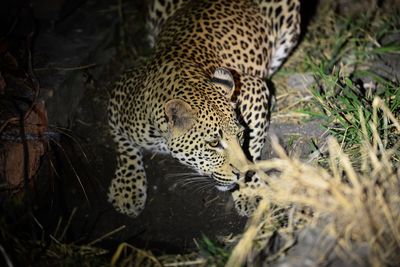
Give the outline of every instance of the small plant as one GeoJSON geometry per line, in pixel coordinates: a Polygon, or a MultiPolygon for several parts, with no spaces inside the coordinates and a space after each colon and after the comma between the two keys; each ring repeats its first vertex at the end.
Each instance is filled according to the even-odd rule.
{"type": "Polygon", "coordinates": [[[201,255],[205,258],[207,263],[205,266],[213,265],[214,266],[224,266],[228,259],[229,255],[229,250],[223,246],[203,235],[201,240],[198,244],[200,252],[201,255]]]}
{"type": "MultiPolygon", "coordinates": [[[[398,83],[389,81],[382,78],[377,79],[373,83],[375,88],[366,88],[366,84],[359,79],[355,81],[348,77],[343,77],[339,68],[335,68],[330,74],[326,74],[323,69],[320,67],[315,69],[314,75],[317,78],[318,84],[312,92],[314,97],[314,101],[317,111],[306,111],[306,113],[317,119],[323,120],[323,125],[328,129],[331,135],[335,137],[346,151],[357,151],[356,147],[360,146],[365,138],[371,139],[375,129],[384,141],[383,143],[386,149],[392,148],[400,139],[400,133],[396,131],[392,123],[384,117],[381,111],[377,111],[377,115],[373,113],[373,97],[378,96],[382,98],[384,103],[393,114],[400,114],[400,86],[398,83]],[[373,129],[370,123],[366,124],[366,133],[361,132],[362,128],[361,120],[363,119],[368,123],[372,120],[373,116],[377,116],[377,128],[373,129]]],[[[393,155],[393,160],[400,160],[400,153],[398,152],[393,155]]],[[[360,155],[353,155],[354,158],[360,155]]]]}
{"type": "MultiPolygon", "coordinates": [[[[328,18],[333,15],[335,23],[327,28],[328,33],[314,34],[305,37],[305,43],[311,42],[314,36],[320,36],[319,42],[324,45],[311,48],[307,44],[304,51],[307,56],[303,63],[306,70],[312,73],[316,82],[311,92],[313,97],[310,105],[304,108],[301,112],[308,115],[313,119],[321,120],[324,127],[328,129],[329,133],[337,139],[346,152],[350,153],[353,159],[357,159],[360,155],[356,153],[365,138],[361,130],[361,118],[365,118],[367,138],[371,138],[374,130],[369,123],[374,115],[372,104],[375,97],[380,97],[391,112],[397,116],[400,112],[400,82],[374,64],[383,56],[398,55],[400,51],[400,46],[393,41],[388,41],[389,37],[400,32],[400,22],[396,13],[384,12],[378,9],[356,17],[339,17],[332,12],[328,12],[328,18]]],[[[400,133],[394,130],[393,124],[386,120],[381,111],[375,114],[379,119],[376,124],[376,130],[381,138],[386,149],[390,149],[400,138],[400,133]]],[[[400,161],[400,151],[393,155],[393,160],[400,161]]],[[[318,30],[318,26],[312,25],[312,29],[318,30]]]]}

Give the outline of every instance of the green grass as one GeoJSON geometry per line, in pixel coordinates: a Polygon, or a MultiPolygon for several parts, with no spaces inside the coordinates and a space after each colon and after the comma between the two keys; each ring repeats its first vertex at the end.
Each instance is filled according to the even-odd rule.
{"type": "MultiPolygon", "coordinates": [[[[314,74],[318,83],[312,91],[314,97],[315,111],[309,110],[304,112],[311,116],[312,118],[321,120],[331,135],[335,137],[346,151],[353,150],[360,145],[364,137],[362,131],[362,118],[368,122],[373,119],[373,101],[375,97],[380,97],[392,113],[398,115],[400,112],[400,86],[398,82],[389,81],[381,77],[375,77],[370,83],[375,84],[373,89],[365,88],[361,82],[353,77],[342,77],[339,68],[335,69],[330,73],[325,73],[324,68],[315,66],[314,74]]],[[[400,133],[396,131],[391,122],[383,118],[382,112],[378,112],[377,117],[377,130],[380,136],[384,141],[385,148],[390,150],[400,139],[400,133]]],[[[373,133],[373,129],[369,123],[367,123],[367,132],[368,138],[372,138],[373,133]]],[[[399,161],[400,157],[400,152],[393,154],[394,160],[399,161]]],[[[368,77],[374,77],[373,75],[368,77]]]]}
{"type": "MultiPolygon", "coordinates": [[[[293,117],[297,115],[292,111],[305,110],[319,111],[314,109],[317,98],[312,98],[307,94],[291,88],[287,81],[288,77],[293,74],[305,73],[313,75],[318,83],[314,91],[329,94],[342,85],[339,78],[349,80],[354,84],[349,87],[359,86],[360,81],[370,81],[377,84],[377,91],[369,90],[369,97],[376,95],[380,96],[384,99],[395,91],[399,81],[394,80],[393,73],[388,72],[388,67],[376,63],[394,56],[400,57],[400,41],[398,40],[400,32],[400,12],[390,7],[384,7],[370,10],[350,16],[336,13],[338,2],[334,1],[326,1],[321,3],[314,18],[310,21],[303,39],[293,54],[288,59],[284,66],[274,75],[273,80],[277,88],[277,99],[282,97],[281,104],[278,100],[278,109],[289,116],[293,117]],[[382,97],[382,91],[390,88],[389,93],[382,97]],[[289,110],[285,107],[294,105],[294,109],[289,110]]],[[[276,117],[286,117],[281,112],[276,117]]]]}
{"type": "Polygon", "coordinates": [[[224,266],[226,263],[229,257],[230,253],[230,249],[225,247],[224,245],[213,240],[203,235],[203,236],[199,243],[198,242],[200,254],[201,255],[206,259],[206,267],[207,265],[218,266],[224,266]]]}
{"type": "MultiPolygon", "coordinates": [[[[400,59],[400,49],[399,40],[390,42],[390,37],[400,34],[400,20],[397,12],[390,14],[379,9],[356,17],[342,17],[332,12],[328,12],[325,19],[326,25],[321,27],[317,21],[310,25],[310,30],[315,31],[305,36],[304,45],[300,45],[300,49],[306,56],[294,67],[313,74],[316,82],[311,90],[313,98],[308,105],[300,109],[301,113],[309,115],[309,119],[315,119],[320,120],[329,133],[337,139],[344,149],[352,155],[355,160],[361,155],[352,153],[357,150],[363,139],[361,128],[361,121],[363,117],[368,123],[373,119],[373,108],[372,104],[375,97],[380,97],[395,116],[400,114],[400,81],[396,80],[391,73],[381,69],[377,62],[381,61],[383,57],[391,57],[396,56],[400,59]]],[[[400,139],[400,134],[394,130],[393,124],[383,118],[381,111],[377,114],[377,130],[384,143],[386,149],[392,148],[400,139]]],[[[367,137],[372,138],[373,130],[367,122],[367,137]]],[[[400,152],[393,154],[393,160],[400,161],[400,152]]]]}
{"type": "MultiPolygon", "coordinates": [[[[357,16],[353,16],[345,17],[334,12],[336,3],[333,1],[323,5],[312,23],[311,23],[303,41],[305,43],[300,45],[304,58],[304,54],[316,65],[323,67],[325,73],[329,73],[336,66],[343,65],[351,72],[368,67],[373,59],[378,55],[394,53],[400,54],[400,46],[398,41],[390,41],[389,37],[399,33],[400,31],[400,17],[398,11],[392,11],[392,13],[382,9],[376,9],[366,13],[362,13],[357,16]]],[[[305,71],[313,70],[306,61],[303,66],[305,71]]]]}

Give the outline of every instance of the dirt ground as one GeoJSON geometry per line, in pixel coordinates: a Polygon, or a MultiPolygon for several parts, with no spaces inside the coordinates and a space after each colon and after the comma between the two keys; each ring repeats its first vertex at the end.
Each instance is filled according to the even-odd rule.
{"type": "MultiPolygon", "coordinates": [[[[115,166],[114,145],[107,132],[106,107],[109,92],[116,77],[128,66],[137,64],[149,50],[143,31],[144,4],[140,2],[123,3],[124,20],[121,25],[121,18],[116,1],[73,0],[67,1],[54,1],[52,7],[46,0],[37,0],[34,11],[39,21],[34,42],[34,70],[40,82],[40,98],[46,105],[50,131],[53,137],[48,140],[51,155],[45,159],[37,179],[37,185],[45,184],[46,190],[38,190],[36,207],[39,221],[50,228],[55,226],[60,217],[66,219],[72,217],[67,239],[82,242],[92,241],[115,230],[120,230],[99,241],[100,245],[107,248],[125,241],[139,247],[161,253],[178,253],[195,247],[198,239],[203,235],[213,238],[242,232],[247,219],[239,217],[235,212],[229,193],[219,192],[206,184],[191,184],[179,178],[179,173],[191,172],[171,157],[147,154],[145,162],[149,186],[148,199],[145,211],[135,219],[117,213],[107,201],[107,191],[115,166]],[[126,42],[126,52],[116,48],[120,42],[126,42]],[[125,39],[120,39],[121,30],[125,39]]],[[[290,154],[307,157],[314,149],[310,140],[314,137],[319,140],[324,133],[318,122],[302,123],[285,123],[273,122],[269,132],[276,134],[290,154]]],[[[274,156],[268,143],[265,149],[266,159],[274,156]]]]}

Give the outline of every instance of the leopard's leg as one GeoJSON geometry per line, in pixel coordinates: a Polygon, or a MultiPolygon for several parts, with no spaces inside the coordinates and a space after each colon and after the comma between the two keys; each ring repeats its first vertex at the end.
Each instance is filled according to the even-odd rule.
{"type": "MultiPolygon", "coordinates": [[[[247,75],[242,75],[240,79],[240,93],[237,104],[242,123],[249,129],[248,140],[248,152],[253,161],[261,160],[261,153],[266,140],[272,102],[272,95],[265,81],[259,78],[247,75]]],[[[235,204],[236,211],[242,216],[251,216],[257,208],[259,203],[263,198],[263,194],[264,190],[267,185],[257,174],[255,174],[239,182],[239,188],[235,191],[231,193],[235,204]]]]}
{"type": "Polygon", "coordinates": [[[264,0],[253,0],[258,4],[260,11],[265,16],[265,23],[268,29],[269,29],[267,33],[269,37],[269,46],[272,50],[270,59],[267,67],[269,76],[273,74],[282,64],[297,44],[300,34],[300,23],[301,19],[300,14],[300,0],[294,0],[268,1],[264,0]]]}
{"type": "Polygon", "coordinates": [[[133,217],[138,216],[144,208],[147,195],[147,185],[144,167],[143,166],[142,155],[140,149],[126,137],[122,135],[112,134],[117,145],[117,166],[114,177],[109,188],[108,199],[113,205],[117,211],[133,217]]]}
{"type": "Polygon", "coordinates": [[[253,175],[250,180],[240,184],[238,189],[232,192],[232,196],[235,206],[237,213],[241,216],[245,216],[250,217],[254,213],[257,208],[259,203],[264,197],[264,193],[267,185],[262,179],[257,176],[259,175],[253,175]]]}
{"type": "Polygon", "coordinates": [[[270,115],[272,99],[272,95],[265,81],[262,79],[248,75],[242,75],[240,79],[240,93],[238,97],[237,105],[241,122],[247,127],[249,131],[247,144],[244,145],[248,147],[248,153],[253,161],[261,159],[261,153],[265,143],[267,135],[267,131],[269,126],[270,115]]]}

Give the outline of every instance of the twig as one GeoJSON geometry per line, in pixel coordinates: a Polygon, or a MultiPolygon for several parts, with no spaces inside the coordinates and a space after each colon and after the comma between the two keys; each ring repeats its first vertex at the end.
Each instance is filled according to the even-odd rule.
{"type": "Polygon", "coordinates": [[[0,251],[2,254],[8,267],[12,267],[14,266],[5,250],[1,244],[0,245],[0,251]]]}
{"type": "Polygon", "coordinates": [[[128,248],[132,250],[132,252],[136,252],[137,254],[137,256],[144,256],[155,264],[151,266],[163,266],[153,254],[152,256],[152,254],[137,248],[127,243],[121,243],[118,247],[116,251],[112,257],[111,262],[111,266],[118,266],[117,263],[120,258],[122,253],[125,252],[126,252],[126,248],[128,248]]]}
{"type": "Polygon", "coordinates": [[[62,150],[65,155],[65,157],[69,165],[70,165],[73,172],[77,178],[79,184],[82,189],[82,190],[84,194],[85,198],[89,204],[90,206],[90,202],[88,196],[84,187],[82,183],[81,179],[73,165],[68,155],[62,146],[62,145],[57,142],[54,142],[54,144],[55,144],[62,150]]]}
{"type": "Polygon", "coordinates": [[[69,71],[83,70],[91,68],[98,66],[98,64],[96,63],[92,63],[90,64],[74,67],[51,67],[39,68],[35,68],[35,71],[41,71],[52,70],[69,71]]]}
{"type": "Polygon", "coordinates": [[[123,225],[119,227],[120,228],[115,229],[112,231],[96,239],[88,244],[88,246],[91,246],[95,244],[112,235],[126,228],[126,225],[123,225]]]}
{"type": "Polygon", "coordinates": [[[167,267],[184,266],[202,265],[207,261],[205,259],[199,259],[195,260],[182,262],[170,263],[164,263],[163,266],[167,267]]]}
{"type": "Polygon", "coordinates": [[[64,237],[71,223],[72,219],[75,214],[77,210],[77,209],[75,206],[74,209],[73,209],[69,218],[62,234],[59,239],[62,240],[64,237]]]}
{"type": "Polygon", "coordinates": [[[0,127],[0,133],[5,129],[8,124],[18,122],[19,118],[17,117],[14,117],[10,118],[3,123],[0,127]]]}
{"type": "Polygon", "coordinates": [[[124,0],[118,0],[118,14],[120,26],[119,31],[120,29],[121,40],[121,44],[124,50],[126,49],[125,38],[124,20],[123,11],[123,7],[122,1],[124,0]]]}

